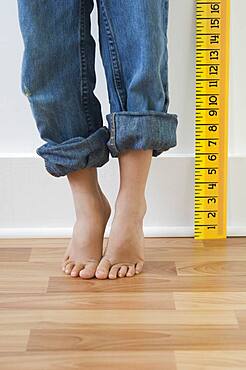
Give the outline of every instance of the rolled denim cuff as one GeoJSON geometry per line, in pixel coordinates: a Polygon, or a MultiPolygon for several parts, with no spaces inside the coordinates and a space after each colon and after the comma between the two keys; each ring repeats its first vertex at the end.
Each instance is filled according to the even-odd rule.
{"type": "Polygon", "coordinates": [[[149,149],[153,149],[152,156],[156,157],[160,155],[163,151],[167,151],[168,149],[177,145],[177,138],[176,131],[178,123],[178,118],[177,114],[173,114],[155,111],[137,112],[122,111],[118,112],[115,112],[105,115],[109,125],[110,137],[107,145],[112,157],[118,157],[119,153],[124,150],[132,149],[136,150],[141,149],[145,150],[149,149]]]}
{"type": "Polygon", "coordinates": [[[43,145],[36,150],[36,153],[45,160],[45,168],[50,174],[56,177],[64,176],[73,171],[88,167],[102,167],[109,159],[109,152],[106,144],[109,139],[109,132],[107,127],[103,126],[98,129],[89,136],[87,137],[74,137],[60,143],[49,142],[43,145]]]}

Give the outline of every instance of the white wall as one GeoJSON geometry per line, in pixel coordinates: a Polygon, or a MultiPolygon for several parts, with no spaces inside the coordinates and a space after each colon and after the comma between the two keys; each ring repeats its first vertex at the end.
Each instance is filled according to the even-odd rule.
{"type": "MultiPolygon", "coordinates": [[[[35,154],[35,149],[43,143],[40,138],[26,98],[20,91],[20,69],[23,47],[17,16],[17,2],[13,0],[0,2],[0,125],[1,129],[0,144],[0,236],[7,237],[11,236],[70,235],[74,217],[72,199],[66,178],[55,178],[46,173],[42,159],[35,154]]],[[[169,59],[170,113],[178,113],[179,123],[177,134],[178,145],[152,161],[147,188],[147,196],[149,207],[145,220],[145,235],[175,235],[184,236],[193,235],[193,196],[195,117],[195,0],[170,0],[168,36],[169,59]]],[[[246,145],[245,104],[246,92],[243,88],[246,84],[246,72],[244,68],[246,53],[245,43],[246,27],[244,16],[246,5],[245,0],[232,0],[231,5],[231,41],[229,119],[229,173],[228,196],[228,235],[246,235],[246,197],[245,193],[246,183],[246,145]]],[[[119,181],[112,183],[111,173],[118,172],[117,160],[111,158],[109,163],[98,170],[103,188],[113,205],[119,181]]],[[[102,104],[102,112],[106,123],[105,115],[109,112],[106,89],[106,83],[97,40],[96,71],[98,79],[95,92],[102,104]]],[[[92,34],[98,39],[96,3],[92,15],[92,34]]]]}

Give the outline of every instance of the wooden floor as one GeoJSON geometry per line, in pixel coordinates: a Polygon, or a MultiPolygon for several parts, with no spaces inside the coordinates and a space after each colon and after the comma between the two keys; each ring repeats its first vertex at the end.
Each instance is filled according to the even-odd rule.
{"type": "Polygon", "coordinates": [[[143,272],[137,276],[113,280],[84,280],[65,275],[59,267],[69,239],[0,239],[0,370],[79,370],[83,369],[116,370],[227,370],[246,369],[246,238],[228,238],[224,240],[197,241],[192,238],[145,238],[145,251],[146,261],[143,272]]]}

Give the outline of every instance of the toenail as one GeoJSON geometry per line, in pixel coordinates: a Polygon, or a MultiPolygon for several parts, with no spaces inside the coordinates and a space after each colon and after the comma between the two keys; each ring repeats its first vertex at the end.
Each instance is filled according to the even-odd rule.
{"type": "Polygon", "coordinates": [[[95,273],[98,275],[104,275],[106,273],[104,271],[100,270],[95,273]]]}

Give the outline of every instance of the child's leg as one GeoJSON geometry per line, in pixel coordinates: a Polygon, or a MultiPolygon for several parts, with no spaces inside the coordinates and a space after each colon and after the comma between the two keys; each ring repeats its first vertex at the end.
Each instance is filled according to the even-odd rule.
{"type": "Polygon", "coordinates": [[[145,190],[152,154],[151,150],[132,150],[122,152],[119,157],[120,175],[120,187],[115,206],[115,213],[107,247],[103,257],[97,268],[96,277],[100,279],[111,278],[127,276],[131,276],[142,271],[144,260],[144,245],[143,220],[146,210],[145,190]]]}
{"type": "Polygon", "coordinates": [[[178,121],[176,114],[167,113],[169,103],[168,84],[168,57],[167,42],[168,0],[136,0],[132,1],[120,0],[97,0],[99,7],[100,37],[101,51],[108,83],[111,113],[106,116],[109,124],[110,139],[107,145],[113,157],[119,157],[121,180],[120,189],[116,204],[116,209],[108,244],[103,258],[97,268],[96,277],[101,278],[115,278],[118,274],[122,276],[133,276],[136,270],[141,271],[143,264],[143,238],[142,223],[146,208],[144,193],[151,157],[156,157],[176,145],[176,129],[178,121]]]}
{"type": "Polygon", "coordinates": [[[76,222],[73,229],[73,235],[64,257],[63,264],[63,271],[68,274],[85,278],[90,278],[94,276],[98,264],[102,255],[102,248],[105,228],[111,212],[110,206],[108,201],[102,192],[97,180],[97,170],[94,168],[87,168],[68,174],[69,183],[72,191],[76,216],[76,222]]]}
{"type": "Polygon", "coordinates": [[[76,216],[72,239],[68,247],[64,260],[68,273],[73,273],[76,277],[82,269],[81,276],[87,278],[93,277],[98,262],[101,256],[103,232],[110,213],[110,208],[98,185],[95,167],[100,167],[108,161],[109,153],[106,143],[109,138],[108,128],[103,126],[100,104],[93,92],[96,80],[94,68],[95,42],[90,32],[90,14],[93,8],[93,0],[46,1],[26,0],[19,0],[18,5],[20,26],[25,46],[22,67],[22,91],[28,98],[41,137],[46,143],[37,149],[37,153],[44,159],[46,169],[51,175],[58,177],[67,175],[73,194],[76,216]]]}

